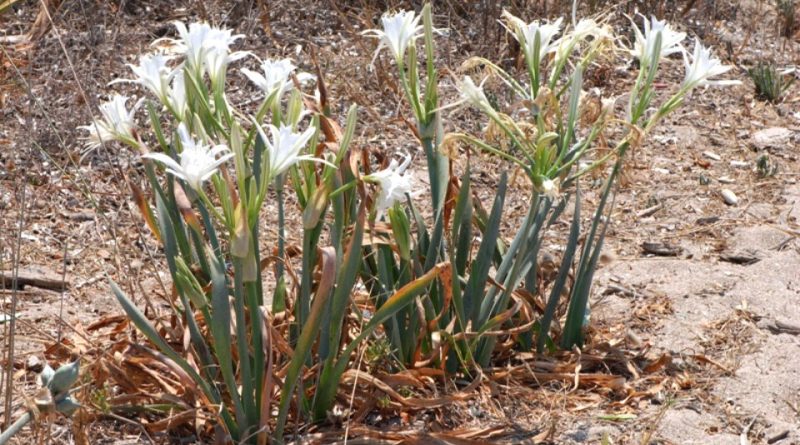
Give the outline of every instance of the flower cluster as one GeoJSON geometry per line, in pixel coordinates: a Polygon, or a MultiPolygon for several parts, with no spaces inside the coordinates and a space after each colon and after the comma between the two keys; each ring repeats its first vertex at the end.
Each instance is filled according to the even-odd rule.
{"type": "Polygon", "coordinates": [[[207,145],[193,139],[190,135],[185,125],[181,123],[178,129],[178,133],[182,150],[179,156],[181,162],[177,162],[171,157],[162,153],[148,153],[141,156],[161,162],[167,167],[166,171],[186,181],[192,189],[199,190],[203,182],[210,178],[216,172],[218,167],[235,155],[223,144],[213,146],[207,145]],[[216,155],[222,155],[219,159],[216,155]]]}
{"type": "MultiPolygon", "coordinates": [[[[89,132],[85,144],[89,151],[99,147],[103,142],[120,141],[141,150],[143,158],[157,161],[165,166],[167,172],[185,181],[190,188],[200,191],[203,183],[213,176],[222,164],[236,156],[226,144],[210,142],[212,139],[227,140],[232,137],[223,126],[229,105],[222,90],[229,64],[248,56],[250,52],[230,50],[231,45],[243,36],[233,34],[231,30],[214,27],[204,23],[192,23],[187,26],[180,22],[175,22],[179,39],[160,39],[153,43],[163,48],[166,42],[165,52],[141,55],[137,64],[128,64],[135,77],[128,79],[116,79],[110,84],[133,83],[145,89],[173,116],[179,125],[177,129],[176,158],[164,153],[149,153],[135,131],[135,113],[145,99],[139,99],[131,109],[126,108],[128,97],[116,94],[110,100],[100,106],[101,117],[88,126],[78,127],[89,132]],[[212,89],[207,90],[203,82],[206,77],[212,89]],[[210,124],[209,117],[221,123],[210,124]]],[[[298,121],[276,127],[270,124],[271,138],[267,137],[256,121],[254,125],[269,151],[270,175],[277,176],[299,161],[316,160],[312,155],[300,154],[316,130],[313,126],[301,132],[295,132],[298,121]]],[[[240,72],[265,94],[265,104],[279,102],[284,94],[293,88],[292,78],[297,68],[290,59],[268,60],[261,62],[261,74],[242,67],[240,72]]],[[[301,82],[311,79],[311,75],[300,73],[296,76],[301,82]]],[[[300,113],[295,119],[300,120],[305,113],[300,113]]]]}
{"type": "Polygon", "coordinates": [[[502,15],[506,20],[508,25],[504,25],[509,32],[513,35],[523,49],[527,60],[531,60],[538,64],[543,60],[546,55],[554,51],[558,46],[559,42],[555,40],[555,36],[560,32],[562,21],[561,17],[553,23],[535,21],[528,23],[504,10],[502,15]]]}
{"type": "Polygon", "coordinates": [[[413,188],[410,175],[405,173],[411,162],[411,156],[405,153],[403,163],[398,163],[397,159],[392,159],[388,167],[373,173],[365,177],[364,180],[378,184],[380,188],[380,191],[376,201],[376,211],[380,214],[391,207],[397,202],[405,199],[406,195],[410,194],[413,188]]]}
{"type": "Polygon", "coordinates": [[[99,108],[103,119],[96,119],[90,125],[77,127],[90,133],[85,139],[86,146],[90,151],[101,146],[103,142],[114,140],[118,140],[125,143],[136,144],[135,140],[134,129],[135,125],[134,118],[135,113],[143,101],[141,98],[129,111],[126,106],[129,97],[116,94],[109,101],[101,104],[99,108]]]}
{"type": "Polygon", "coordinates": [[[402,65],[404,58],[409,46],[414,44],[415,40],[421,35],[422,27],[419,23],[421,16],[416,16],[414,11],[405,11],[401,10],[395,13],[386,13],[381,18],[383,30],[374,29],[366,31],[362,34],[380,39],[380,42],[375,54],[383,47],[389,48],[398,65],[402,65]]]}
{"type": "Polygon", "coordinates": [[[642,16],[644,33],[642,33],[634,23],[635,41],[634,48],[629,52],[639,60],[641,64],[646,66],[650,64],[654,55],[657,51],[659,61],[670,55],[684,51],[681,43],[686,36],[686,33],[674,31],[666,21],[659,21],[654,16],[650,22],[646,17],[642,16]]]}

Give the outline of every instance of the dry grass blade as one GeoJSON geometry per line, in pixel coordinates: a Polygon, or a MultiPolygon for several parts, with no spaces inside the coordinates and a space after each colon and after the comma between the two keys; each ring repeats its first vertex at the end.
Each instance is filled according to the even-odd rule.
{"type": "Polygon", "coordinates": [[[348,384],[352,384],[356,382],[364,382],[373,386],[385,393],[392,399],[407,408],[424,409],[441,407],[458,401],[462,401],[476,396],[475,390],[481,382],[480,378],[475,379],[472,383],[462,390],[457,393],[445,396],[430,398],[404,397],[397,392],[390,386],[384,382],[368,373],[354,369],[346,370],[342,377],[342,383],[348,384]]]}

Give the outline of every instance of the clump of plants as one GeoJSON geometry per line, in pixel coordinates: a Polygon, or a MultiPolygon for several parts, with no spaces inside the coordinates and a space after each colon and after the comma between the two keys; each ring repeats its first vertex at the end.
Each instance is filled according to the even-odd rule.
{"type": "Polygon", "coordinates": [[[756,173],[759,178],[765,178],[774,176],[778,171],[779,167],[777,163],[772,160],[767,153],[763,153],[757,157],[756,162],[756,173]]]}
{"type": "Polygon", "coordinates": [[[357,353],[367,341],[368,363],[390,371],[416,367],[439,368],[449,377],[472,375],[516,351],[570,349],[584,345],[592,283],[611,216],[617,181],[626,157],[663,117],[680,106],[697,86],[731,83],[712,79],[729,70],[698,41],[690,55],[680,44],[685,37],[663,21],[643,19],[643,31],[636,24],[634,48],[623,50],[608,26],[590,18],[575,23],[526,21],[504,12],[504,25],[522,47],[523,73],[506,72],[488,58],[469,59],[467,67],[484,67],[483,79],[458,78],[459,100],[442,104],[431,7],[426,5],[420,15],[404,11],[384,14],[380,28],[366,32],[390,52],[427,165],[429,189],[412,182],[410,155],[401,152],[380,154],[353,143],[358,113],[354,106],[341,120],[330,114],[323,79],[300,73],[290,59],[265,59],[258,71],[238,70],[262,96],[257,110],[246,111],[231,100],[226,89],[230,66],[254,55],[230,49],[242,37],[204,23],[176,23],[179,39],[158,41],[164,51],[141,56],[130,81],[150,92],[129,107],[127,96],[115,95],[100,108],[102,116],[87,127],[89,149],[117,140],[140,152],[147,193],[136,187],[132,193],[147,225],[161,244],[172,282],[169,314],[145,313],[113,282],[110,287],[134,326],[163,357],[164,372],[188,386],[175,406],[195,410],[201,432],[248,445],[283,441],[287,421],[324,422],[340,410],[340,383],[359,364],[357,353]],[[480,150],[498,158],[499,165],[523,170],[530,183],[527,212],[510,233],[500,233],[509,184],[504,174],[487,209],[473,196],[471,166],[457,163],[461,150],[480,150]],[[584,91],[583,76],[599,59],[613,60],[621,52],[637,59],[639,71],[623,112],[616,108],[619,97],[584,91]],[[662,101],[654,86],[664,58],[682,53],[687,70],[683,82],[662,101]],[[446,132],[448,111],[462,105],[480,110],[486,122],[486,133],[446,132]],[[590,225],[583,227],[581,178],[591,172],[604,179],[590,225]],[[552,277],[539,276],[544,241],[564,248],[552,277]],[[491,76],[515,97],[514,105],[492,104],[483,87],[491,76]],[[568,239],[546,239],[547,229],[562,218],[567,205],[572,207],[568,239]],[[140,126],[134,115],[144,106],[150,131],[140,126]],[[286,245],[288,231],[301,235],[301,245],[286,245]],[[263,210],[268,202],[275,211],[274,222],[263,210]],[[609,149],[597,150],[600,138],[611,144],[609,149]],[[367,300],[354,300],[364,288],[367,300]],[[420,193],[431,200],[420,204],[420,193]],[[423,205],[433,214],[424,218],[423,205]]]}
{"type": "Polygon", "coordinates": [[[27,411],[4,431],[0,432],[0,445],[6,445],[27,424],[44,416],[56,414],[70,416],[81,406],[73,396],[73,387],[79,376],[80,362],[77,360],[71,363],[63,365],[55,370],[46,364],[39,377],[41,387],[27,405],[27,411]]]}
{"type": "Polygon", "coordinates": [[[796,13],[796,7],[795,0],[777,0],[776,4],[778,15],[778,19],[780,26],[780,31],[781,35],[788,38],[792,37],[797,30],[796,13]]]}
{"type": "Polygon", "coordinates": [[[755,86],[756,96],[760,99],[774,103],[779,103],[784,97],[786,92],[791,86],[795,79],[779,72],[775,64],[760,62],[755,66],[747,70],[748,74],[755,86]]]}

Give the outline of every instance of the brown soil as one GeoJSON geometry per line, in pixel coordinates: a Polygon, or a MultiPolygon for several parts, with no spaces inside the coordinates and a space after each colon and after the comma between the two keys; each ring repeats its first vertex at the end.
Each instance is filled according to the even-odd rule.
{"type": "MultiPolygon", "coordinates": [[[[758,102],[743,67],[765,58],[786,67],[800,63],[800,40],[776,37],[774,6],[762,3],[703,1],[677,21],[738,67],[733,74],[744,86],[696,91],[686,105],[660,125],[632,157],[616,206],[606,245],[609,261],[597,275],[591,314],[598,335],[670,357],[673,375],[652,384],[652,397],[624,404],[589,389],[573,390],[571,384],[531,389],[508,382],[494,386],[466,405],[415,417],[448,426],[505,427],[504,442],[515,443],[554,429],[548,443],[600,443],[603,437],[621,443],[706,444],[763,443],[800,444],[800,335],[779,326],[800,324],[800,196],[798,146],[800,139],[799,88],[795,86],[781,105],[758,102]],[[754,147],[754,134],[769,127],[787,128],[791,137],[774,147],[754,147]],[[681,248],[676,258],[647,255],[641,246],[649,241],[681,248]],[[755,169],[756,159],[765,152],[780,167],[776,175],[760,178],[755,169]],[[732,264],[721,257],[740,252],[759,258],[751,265],[732,264]],[[720,195],[724,187],[738,195],[738,205],[727,206],[720,195]],[[660,203],[661,207],[649,216],[640,216],[644,210],[660,203]],[[609,415],[631,415],[611,421],[609,415]]],[[[18,240],[20,266],[45,268],[58,278],[64,270],[71,288],[61,293],[30,287],[17,293],[2,289],[0,308],[6,313],[16,295],[17,332],[14,350],[14,412],[18,412],[35,390],[36,373],[25,367],[31,357],[53,360],[58,339],[69,338],[71,352],[106,346],[79,343],[87,325],[121,312],[109,292],[106,275],[116,280],[139,302],[163,298],[161,255],[131,200],[125,180],[144,185],[137,171],[137,156],[118,146],[81,160],[77,126],[86,124],[114,78],[130,74],[126,67],[155,38],[172,33],[170,21],[205,18],[249,36],[242,46],[260,56],[294,55],[296,45],[315,50],[340,116],[352,102],[362,107],[356,144],[415,153],[420,181],[425,184],[424,159],[401,117],[408,115],[392,82],[367,69],[375,43],[359,35],[384,8],[381,2],[348,2],[270,1],[266,15],[258,6],[262,2],[192,2],[65,0],[51,12],[54,25],[31,45],[4,44],[0,59],[0,270],[9,269],[18,240]]],[[[121,444],[148,443],[139,419],[101,413],[97,398],[111,390],[102,382],[84,381],[85,412],[72,420],[57,419],[18,437],[15,443],[68,443],[121,444]]],[[[508,57],[507,45],[494,21],[474,20],[482,15],[445,2],[437,7],[437,21],[450,29],[449,37],[440,39],[441,65],[454,69],[470,55],[508,57]]],[[[5,36],[25,33],[36,17],[39,2],[27,1],[0,16],[0,29],[5,36]]],[[[473,159],[476,180],[488,193],[499,175],[495,159],[473,159]]],[[[450,129],[479,131],[475,113],[461,111],[450,115],[450,129]]],[[[246,100],[245,78],[231,73],[235,100],[246,100]]],[[[674,72],[669,81],[680,81],[682,62],[673,59],[662,72],[674,72]]],[[[511,210],[523,207],[526,194],[522,191],[507,200],[511,210]]],[[[620,84],[606,87],[624,91],[625,72],[617,72],[620,84]]],[[[0,338],[5,349],[9,323],[2,323],[0,338]]],[[[310,57],[300,56],[301,68],[311,72],[310,57]]],[[[445,77],[442,90],[452,96],[451,80],[445,77]]],[[[134,88],[118,84],[114,89],[134,95],[134,88]]],[[[158,443],[170,437],[155,434],[158,443]]]]}

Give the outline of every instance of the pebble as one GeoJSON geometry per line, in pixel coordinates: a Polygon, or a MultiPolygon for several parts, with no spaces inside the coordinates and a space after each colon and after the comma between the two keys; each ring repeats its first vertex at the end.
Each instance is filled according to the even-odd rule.
{"type": "Polygon", "coordinates": [[[25,366],[27,370],[32,372],[37,373],[41,372],[43,368],[43,364],[41,359],[35,355],[30,355],[26,361],[25,366]]]}
{"type": "Polygon", "coordinates": [[[721,157],[717,154],[710,151],[706,151],[702,153],[703,155],[704,156],[710,159],[717,161],[721,160],[721,157]]]}
{"type": "Polygon", "coordinates": [[[749,162],[741,161],[735,161],[735,160],[730,162],[730,166],[733,168],[743,169],[749,167],[749,162]]]}
{"type": "Polygon", "coordinates": [[[793,134],[793,132],[789,129],[781,127],[771,127],[754,133],[752,137],[752,144],[755,148],[763,150],[769,148],[784,148],[788,145],[793,134]]]}
{"type": "Polygon", "coordinates": [[[721,183],[727,184],[731,184],[735,182],[734,180],[726,176],[725,176],[718,178],[718,180],[721,183]]]}
{"type": "Polygon", "coordinates": [[[736,206],[738,203],[738,198],[733,191],[732,191],[728,189],[722,189],[721,194],[726,204],[733,206],[736,206]]]}

